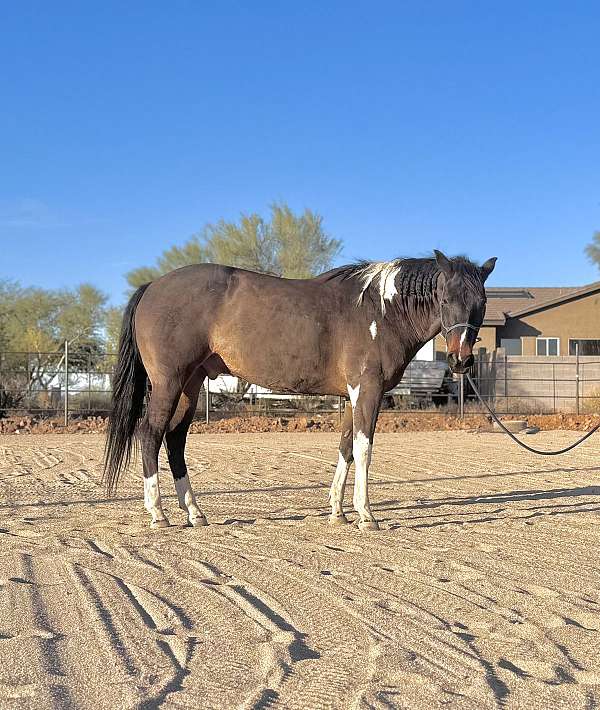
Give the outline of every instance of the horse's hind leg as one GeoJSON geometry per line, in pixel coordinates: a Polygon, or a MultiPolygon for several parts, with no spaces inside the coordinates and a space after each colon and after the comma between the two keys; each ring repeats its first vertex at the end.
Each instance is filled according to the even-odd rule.
{"type": "Polygon", "coordinates": [[[172,382],[163,381],[153,384],[152,391],[146,413],[140,425],[138,436],[141,445],[144,480],[144,494],[145,506],[151,516],[151,528],[169,527],[169,523],[163,511],[161,499],[158,475],[158,455],[163,437],[176,405],[179,394],[179,387],[172,382]]]}
{"type": "Polygon", "coordinates": [[[184,455],[187,434],[195,413],[199,391],[206,373],[200,367],[186,384],[180,396],[177,407],[169,424],[165,439],[169,463],[173,475],[179,503],[179,507],[187,513],[189,525],[196,526],[207,525],[207,520],[197,505],[190,483],[184,455]]]}
{"type": "Polygon", "coordinates": [[[343,501],[346,482],[349,470],[353,460],[353,420],[352,408],[349,404],[345,409],[342,424],[342,430],[338,457],[338,461],[329,496],[332,510],[329,520],[330,524],[335,525],[344,524],[348,522],[343,510],[343,501]]]}

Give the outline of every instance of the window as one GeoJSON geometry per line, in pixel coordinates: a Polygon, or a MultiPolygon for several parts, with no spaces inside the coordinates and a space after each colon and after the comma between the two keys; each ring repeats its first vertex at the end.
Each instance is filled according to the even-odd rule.
{"type": "Polygon", "coordinates": [[[555,356],[559,354],[559,339],[552,337],[543,337],[541,338],[537,338],[536,351],[537,356],[555,356]]]}
{"type": "Polygon", "coordinates": [[[521,338],[501,338],[501,347],[504,348],[507,355],[522,355],[522,343],[521,338]]]}
{"type": "Polygon", "coordinates": [[[569,339],[569,355],[576,355],[576,345],[578,345],[579,355],[584,356],[600,356],[600,340],[596,339],[569,339]]]}

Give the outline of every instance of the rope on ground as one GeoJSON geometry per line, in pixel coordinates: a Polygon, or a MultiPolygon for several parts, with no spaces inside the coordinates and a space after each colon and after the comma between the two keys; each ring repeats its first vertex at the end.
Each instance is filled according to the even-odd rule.
{"type": "Polygon", "coordinates": [[[549,456],[559,455],[568,452],[582,443],[600,428],[600,424],[596,425],[582,437],[570,445],[562,449],[553,451],[547,451],[536,449],[524,443],[509,430],[498,417],[488,404],[482,397],[474,382],[469,372],[465,374],[474,392],[479,400],[484,406],[495,421],[505,433],[519,445],[525,449],[535,454],[549,456]]]}

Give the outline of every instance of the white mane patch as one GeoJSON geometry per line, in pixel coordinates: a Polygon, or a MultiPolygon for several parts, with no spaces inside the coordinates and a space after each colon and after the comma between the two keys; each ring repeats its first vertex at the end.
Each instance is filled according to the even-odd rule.
{"type": "Polygon", "coordinates": [[[394,260],[387,262],[376,262],[369,264],[362,269],[360,273],[360,277],[362,281],[362,288],[358,300],[358,305],[362,303],[365,291],[378,277],[379,281],[379,291],[382,315],[385,315],[385,301],[391,301],[398,292],[395,281],[396,277],[401,269],[401,260],[394,260]]]}

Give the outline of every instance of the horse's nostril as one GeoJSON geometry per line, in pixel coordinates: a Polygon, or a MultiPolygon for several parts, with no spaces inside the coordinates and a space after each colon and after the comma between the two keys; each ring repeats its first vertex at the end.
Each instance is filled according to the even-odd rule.
{"type": "Polygon", "coordinates": [[[468,368],[472,366],[474,362],[474,357],[471,353],[463,362],[463,365],[468,368]]]}

